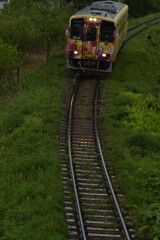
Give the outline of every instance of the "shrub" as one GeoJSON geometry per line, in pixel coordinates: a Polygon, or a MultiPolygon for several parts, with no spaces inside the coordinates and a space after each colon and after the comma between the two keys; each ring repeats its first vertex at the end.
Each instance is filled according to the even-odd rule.
{"type": "Polygon", "coordinates": [[[123,106],[119,107],[119,108],[117,112],[117,117],[116,115],[118,121],[119,120],[120,120],[128,116],[130,112],[130,109],[126,106],[123,106]]]}
{"type": "Polygon", "coordinates": [[[9,43],[4,43],[1,39],[0,41],[0,81],[2,80],[5,75],[11,72],[17,67],[19,66],[19,60],[20,54],[17,49],[17,47],[14,47],[8,44],[9,43]]]}
{"type": "Polygon", "coordinates": [[[157,137],[156,137],[149,133],[141,131],[137,131],[139,132],[132,132],[128,137],[128,143],[130,148],[135,147],[137,147],[141,149],[141,154],[144,155],[149,151],[154,152],[158,151],[160,148],[159,139],[158,141],[157,137]]]}
{"type": "Polygon", "coordinates": [[[122,124],[122,125],[135,132],[141,131],[145,132],[149,132],[153,135],[157,137],[160,137],[160,116],[159,112],[160,108],[160,104],[157,100],[147,96],[147,97],[141,94],[135,94],[135,100],[134,105],[130,108],[130,112],[128,118],[123,121],[122,124]]]}
{"type": "Polygon", "coordinates": [[[129,106],[133,106],[134,102],[135,102],[134,95],[132,93],[128,92],[129,93],[125,93],[122,95],[118,96],[116,100],[116,104],[119,106],[123,106],[128,105],[129,106]]]}
{"type": "Polygon", "coordinates": [[[141,233],[145,234],[144,235],[144,237],[149,237],[153,239],[154,240],[159,240],[160,232],[160,205],[159,203],[155,203],[151,205],[150,206],[145,212],[142,217],[142,221],[145,227],[141,228],[141,233]]]}

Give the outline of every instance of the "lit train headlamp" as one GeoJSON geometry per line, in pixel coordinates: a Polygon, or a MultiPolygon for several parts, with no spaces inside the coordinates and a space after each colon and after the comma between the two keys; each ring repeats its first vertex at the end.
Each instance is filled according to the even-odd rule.
{"type": "Polygon", "coordinates": [[[104,57],[108,56],[104,53],[102,55],[102,57],[106,58],[104,57]]]}
{"type": "Polygon", "coordinates": [[[74,54],[77,55],[78,55],[78,51],[74,51],[74,54]]]}
{"type": "Polygon", "coordinates": [[[97,22],[97,18],[94,18],[90,17],[89,20],[91,22],[97,22]]]}

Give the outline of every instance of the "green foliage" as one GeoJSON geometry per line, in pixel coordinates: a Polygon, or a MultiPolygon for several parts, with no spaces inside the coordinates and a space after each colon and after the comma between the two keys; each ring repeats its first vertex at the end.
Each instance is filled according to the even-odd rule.
{"type": "Polygon", "coordinates": [[[72,0],[75,4],[77,6],[75,7],[79,9],[82,8],[88,5],[93,2],[95,1],[93,0],[72,0]]]}
{"type": "Polygon", "coordinates": [[[19,59],[20,53],[18,52],[16,47],[12,47],[12,46],[6,43],[2,43],[4,42],[1,40],[0,41],[0,66],[1,72],[9,70],[16,68],[19,64],[19,59]]]}
{"type": "Polygon", "coordinates": [[[8,13],[9,12],[11,14],[18,14],[19,16],[19,13],[24,14],[28,14],[28,13],[30,10],[34,5],[38,5],[40,9],[41,8],[44,8],[42,7],[47,6],[49,8],[52,6],[50,5],[54,3],[52,2],[58,2],[55,0],[56,1],[52,0],[33,0],[35,1],[31,0],[10,0],[9,4],[5,5],[3,11],[4,13],[8,13]]]}
{"type": "MultiPolygon", "coordinates": [[[[135,93],[144,93],[145,91],[145,85],[146,85],[145,83],[140,81],[141,82],[136,83],[138,82],[130,81],[126,81],[125,84],[125,88],[128,93],[130,92],[135,93]]],[[[133,100],[133,96],[132,94],[132,98],[133,100]]]]}
{"type": "MultiPolygon", "coordinates": [[[[160,38],[159,36],[160,24],[149,29],[135,38],[128,42],[117,59],[115,66],[112,72],[103,83],[104,89],[104,93],[102,97],[104,101],[104,108],[103,117],[101,124],[102,127],[101,136],[103,136],[103,150],[106,161],[106,164],[116,169],[119,182],[124,190],[128,205],[128,214],[133,215],[138,234],[137,239],[152,239],[159,240],[160,233],[159,232],[160,227],[159,218],[159,206],[155,207],[150,207],[155,204],[159,204],[160,196],[160,173],[159,169],[160,157],[160,88],[159,84],[160,76],[160,70],[159,66],[160,60],[160,38]],[[147,36],[152,35],[152,39],[147,48],[147,36]]],[[[132,21],[132,26],[146,20],[150,19],[159,14],[132,21]]],[[[122,210],[123,213],[123,205],[122,210]]]]}
{"type": "MultiPolygon", "coordinates": [[[[157,12],[160,11],[160,4],[159,0],[140,0],[142,1],[136,0],[123,0],[124,3],[128,4],[129,8],[129,15],[133,17],[137,17],[142,16],[149,14],[153,12],[157,12]]],[[[78,9],[82,8],[88,5],[93,2],[95,1],[93,0],[72,0],[75,4],[78,9]]],[[[117,2],[120,0],[113,0],[117,2]]]]}
{"type": "Polygon", "coordinates": [[[129,115],[130,111],[130,109],[126,106],[122,106],[118,108],[117,115],[116,116],[118,120],[119,120],[123,119],[129,115]]]}
{"type": "Polygon", "coordinates": [[[8,73],[9,73],[17,67],[19,66],[19,62],[20,54],[17,49],[17,47],[14,47],[8,44],[9,43],[4,43],[1,39],[0,42],[0,82],[4,76],[8,73]]]}
{"type": "Polygon", "coordinates": [[[116,98],[116,104],[119,106],[123,106],[128,105],[129,106],[133,106],[134,102],[135,102],[135,98],[133,94],[129,92],[128,93],[122,94],[116,98]]]}
{"type": "Polygon", "coordinates": [[[2,128],[1,131],[7,134],[8,133],[12,133],[16,128],[21,126],[21,125],[24,121],[23,115],[22,115],[18,112],[12,112],[14,113],[9,113],[4,120],[2,124],[2,128]]]}
{"type": "Polygon", "coordinates": [[[160,171],[159,169],[151,168],[140,168],[139,167],[138,172],[142,177],[143,181],[141,183],[142,188],[143,188],[148,191],[152,191],[152,193],[155,197],[156,198],[158,196],[160,184],[160,180],[159,175],[160,177],[160,171]]]}
{"type": "Polygon", "coordinates": [[[138,0],[133,0],[135,1],[129,0],[125,0],[124,2],[129,5],[129,12],[130,16],[138,17],[142,16],[147,15],[153,12],[157,12],[160,11],[160,4],[159,0],[141,0],[141,2],[138,0]]]}
{"type": "Polygon", "coordinates": [[[16,46],[20,49],[23,54],[35,51],[36,50],[45,49],[47,58],[48,59],[50,54],[50,50],[53,45],[58,41],[65,42],[65,35],[64,33],[68,26],[68,20],[71,14],[73,7],[73,3],[66,6],[59,7],[61,2],[54,0],[43,0],[39,1],[37,0],[33,1],[29,0],[28,1],[24,0],[11,0],[9,4],[7,4],[3,10],[3,13],[1,17],[0,30],[1,37],[5,40],[4,41],[16,46]]]}
{"type": "Polygon", "coordinates": [[[126,119],[123,123],[124,126],[134,130],[134,131],[138,130],[139,131],[143,130],[145,131],[149,131],[155,136],[160,137],[160,116],[159,112],[160,106],[159,102],[155,99],[153,99],[150,97],[145,97],[141,95],[137,95],[136,97],[137,99],[136,104],[130,109],[130,113],[127,120],[126,119]]]}
{"type": "Polygon", "coordinates": [[[12,17],[7,20],[5,20],[5,19],[0,22],[0,34],[3,41],[10,44],[10,45],[17,46],[18,50],[20,50],[23,54],[26,53],[32,52],[40,46],[39,41],[40,34],[38,30],[35,27],[32,21],[28,17],[24,16],[20,16],[16,18],[14,18],[12,17]]]}
{"type": "Polygon", "coordinates": [[[140,148],[142,156],[148,153],[148,151],[151,152],[157,152],[160,148],[160,146],[159,139],[149,133],[141,131],[139,132],[133,132],[129,135],[127,140],[129,145],[129,147],[135,147],[140,148]]]}
{"type": "Polygon", "coordinates": [[[60,158],[59,153],[59,147],[57,134],[60,123],[61,113],[60,109],[62,104],[62,89],[65,85],[67,80],[65,77],[65,54],[64,52],[50,59],[48,63],[24,78],[21,86],[17,89],[18,93],[11,98],[10,96],[3,96],[0,106],[0,191],[0,239],[7,240],[33,240],[37,239],[41,240],[48,239],[63,240],[67,238],[64,216],[63,201],[63,195],[61,183],[60,158]],[[55,62],[55,66],[53,69],[53,62],[55,62]],[[9,98],[10,101],[3,101],[9,98]],[[61,64],[61,68],[57,67],[61,64]]]}
{"type": "Polygon", "coordinates": [[[152,37],[152,41],[151,42],[152,46],[157,47],[155,48],[159,48],[159,41],[160,31],[157,27],[157,29],[151,31],[150,33],[152,37]]]}
{"type": "Polygon", "coordinates": [[[144,212],[142,219],[144,226],[145,227],[141,228],[141,233],[143,233],[145,237],[152,238],[154,240],[159,240],[160,232],[160,204],[158,203],[153,203],[155,204],[151,204],[148,209],[144,212]],[[147,231],[147,236],[146,234],[147,231]]]}

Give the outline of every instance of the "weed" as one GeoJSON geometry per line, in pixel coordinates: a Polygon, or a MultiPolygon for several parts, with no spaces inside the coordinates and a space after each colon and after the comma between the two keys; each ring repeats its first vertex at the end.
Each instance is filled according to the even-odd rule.
{"type": "Polygon", "coordinates": [[[144,226],[140,229],[140,234],[143,234],[143,237],[154,237],[155,240],[157,239],[158,240],[157,236],[159,236],[160,232],[160,227],[159,229],[160,223],[160,205],[159,203],[155,203],[151,205],[150,205],[148,209],[143,213],[142,217],[141,221],[142,220],[144,226]],[[146,234],[147,232],[147,236],[146,234]]]}

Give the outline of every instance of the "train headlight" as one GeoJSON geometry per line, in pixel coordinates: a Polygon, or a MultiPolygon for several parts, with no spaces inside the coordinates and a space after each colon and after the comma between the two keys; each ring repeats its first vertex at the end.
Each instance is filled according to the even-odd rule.
{"type": "Polygon", "coordinates": [[[90,16],[89,21],[93,22],[97,22],[97,18],[93,18],[91,17],[90,16]]]}
{"type": "Polygon", "coordinates": [[[74,54],[77,55],[78,55],[78,51],[74,51],[74,54]]]}
{"type": "Polygon", "coordinates": [[[108,56],[104,53],[102,55],[102,57],[106,58],[104,57],[108,56]]]}

